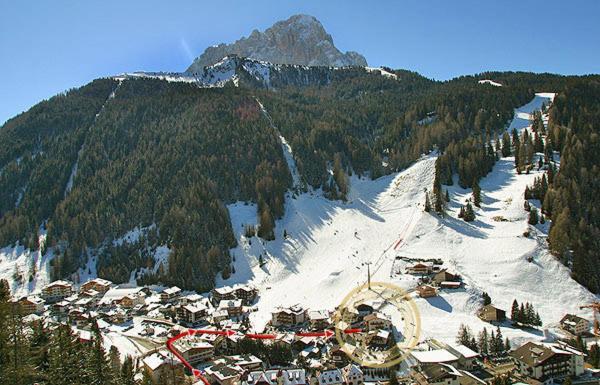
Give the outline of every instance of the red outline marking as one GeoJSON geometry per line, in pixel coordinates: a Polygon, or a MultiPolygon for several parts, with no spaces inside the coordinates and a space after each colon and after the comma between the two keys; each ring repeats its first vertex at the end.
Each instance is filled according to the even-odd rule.
{"type": "Polygon", "coordinates": [[[334,332],[330,330],[324,330],[326,331],[318,332],[312,332],[298,333],[294,334],[297,336],[304,337],[324,337],[328,338],[332,336],[333,336],[334,332]]]}
{"type": "Polygon", "coordinates": [[[396,250],[398,246],[402,243],[403,239],[401,237],[396,243],[394,246],[394,250],[396,250]]]}
{"type": "Polygon", "coordinates": [[[258,333],[260,334],[246,334],[244,335],[248,338],[255,339],[275,339],[277,336],[274,334],[262,334],[258,333]]]}

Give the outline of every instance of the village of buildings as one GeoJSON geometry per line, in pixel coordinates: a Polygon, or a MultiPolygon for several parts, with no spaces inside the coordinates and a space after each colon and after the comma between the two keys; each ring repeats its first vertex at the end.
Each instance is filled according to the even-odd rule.
{"type": "MultiPolygon", "coordinates": [[[[600,371],[585,363],[585,353],[568,343],[574,340],[597,341],[595,321],[566,313],[560,323],[565,339],[551,342],[531,341],[502,352],[483,354],[455,341],[422,340],[402,362],[392,367],[368,367],[350,360],[331,331],[335,328],[332,320],[335,309],[306,309],[301,304],[275,309],[267,327],[258,334],[250,325],[248,315],[257,310],[258,290],[249,285],[238,285],[216,288],[206,295],[183,291],[177,287],[134,287],[115,284],[97,277],[79,285],[60,280],[47,284],[40,293],[13,299],[28,319],[52,324],[68,323],[82,342],[92,341],[91,323],[97,323],[106,347],[115,346],[123,357],[128,355],[134,357],[138,376],[145,370],[158,382],[164,376],[185,375],[197,384],[242,385],[347,385],[396,383],[425,385],[560,384],[568,378],[578,384],[600,384],[600,371]],[[275,347],[289,354],[272,362],[240,349],[246,339],[260,340],[258,346],[275,347]],[[210,332],[198,333],[172,342],[180,358],[167,349],[167,341],[185,331],[199,329],[210,332]],[[201,374],[202,380],[189,370],[188,364],[201,374]]],[[[419,284],[409,295],[427,298],[437,296],[440,290],[455,290],[463,285],[460,276],[430,261],[417,261],[406,265],[404,273],[419,276],[419,284]]],[[[392,320],[369,304],[364,304],[357,310],[354,325],[369,348],[380,349],[394,345],[392,320]]],[[[488,304],[480,308],[479,317],[490,324],[490,330],[494,330],[495,325],[508,322],[508,311],[488,304]]]]}

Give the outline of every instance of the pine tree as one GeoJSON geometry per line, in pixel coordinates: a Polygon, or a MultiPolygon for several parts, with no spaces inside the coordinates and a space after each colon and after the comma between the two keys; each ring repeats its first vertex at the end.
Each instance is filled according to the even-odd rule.
{"type": "Polygon", "coordinates": [[[471,330],[467,325],[463,324],[461,324],[456,338],[456,342],[465,346],[470,346],[472,341],[473,337],[471,330]]]}
{"type": "Polygon", "coordinates": [[[92,347],[91,351],[87,352],[88,358],[87,356],[86,372],[90,373],[91,385],[100,385],[111,384],[114,379],[110,361],[103,346],[103,340],[97,323],[94,319],[91,323],[92,327],[92,347]]]}
{"type": "Polygon", "coordinates": [[[519,322],[519,305],[516,299],[514,299],[512,304],[511,311],[511,319],[513,322],[514,323],[519,322]]]}
{"type": "Polygon", "coordinates": [[[78,384],[91,382],[92,373],[85,364],[88,360],[81,348],[77,343],[68,325],[59,325],[52,333],[49,344],[47,380],[48,385],[78,384]]]}
{"type": "Polygon", "coordinates": [[[548,168],[547,173],[548,176],[547,181],[549,185],[552,185],[554,178],[555,171],[554,166],[553,164],[550,164],[548,168]]]}
{"type": "Polygon", "coordinates": [[[498,348],[496,336],[494,330],[492,330],[490,334],[490,336],[488,344],[489,353],[493,355],[496,355],[498,352],[498,348]]]}
{"type": "Polygon", "coordinates": [[[132,358],[130,356],[126,356],[121,367],[119,378],[119,384],[124,385],[136,385],[135,376],[135,370],[132,358]]]}
{"type": "Polygon", "coordinates": [[[48,351],[50,338],[49,337],[50,331],[45,328],[43,322],[34,322],[30,325],[31,327],[30,347],[31,351],[31,365],[35,368],[34,373],[34,382],[44,382],[49,365],[48,359],[48,351]]]}
{"type": "Polygon", "coordinates": [[[477,342],[478,349],[479,353],[483,355],[487,355],[489,352],[489,341],[488,336],[487,329],[484,327],[482,331],[479,334],[477,342]]]}
{"type": "Polygon", "coordinates": [[[3,302],[8,302],[10,299],[11,294],[10,289],[9,282],[5,279],[0,279],[0,303],[3,302]]]}
{"type": "Polygon", "coordinates": [[[501,152],[503,157],[507,157],[511,155],[511,141],[508,132],[504,132],[502,138],[502,148],[501,152]]]}
{"type": "Polygon", "coordinates": [[[222,274],[221,274],[223,279],[226,280],[230,278],[231,276],[232,271],[231,270],[231,265],[227,264],[223,269],[222,274]]]}
{"type": "Polygon", "coordinates": [[[429,199],[429,195],[426,191],[425,193],[425,202],[424,211],[426,212],[430,212],[431,210],[431,204],[429,199]]]}
{"type": "Polygon", "coordinates": [[[534,148],[535,152],[540,153],[544,153],[544,145],[540,135],[539,136],[537,132],[534,135],[534,148]]]}
{"type": "Polygon", "coordinates": [[[497,326],[496,333],[496,339],[497,353],[503,353],[506,349],[501,331],[499,326],[497,326]]]}
{"type": "Polygon", "coordinates": [[[275,239],[274,234],[274,229],[275,225],[273,217],[269,206],[265,204],[261,212],[260,217],[260,224],[258,232],[258,236],[266,240],[271,240],[275,239]]]}
{"type": "Polygon", "coordinates": [[[467,203],[467,204],[465,207],[463,219],[467,222],[474,221],[475,219],[475,214],[473,208],[470,203],[467,203]]]}
{"type": "Polygon", "coordinates": [[[341,153],[337,152],[334,156],[333,176],[339,190],[340,194],[340,198],[344,201],[348,198],[346,198],[348,190],[348,179],[342,165],[341,153]]]}
{"type": "Polygon", "coordinates": [[[535,315],[533,322],[533,325],[538,326],[542,326],[542,323],[541,318],[538,312],[536,312],[535,315]]]}
{"type": "Polygon", "coordinates": [[[14,384],[18,385],[30,383],[33,372],[31,365],[31,358],[30,343],[26,327],[20,307],[10,303],[5,300],[0,300],[0,383],[14,384]]]}
{"type": "Polygon", "coordinates": [[[527,313],[525,305],[522,302],[519,309],[519,313],[518,322],[522,324],[527,324],[527,313]]]}
{"type": "Polygon", "coordinates": [[[510,341],[508,337],[505,338],[504,347],[505,351],[509,351],[511,348],[511,346],[510,341]]]}
{"type": "Polygon", "coordinates": [[[446,188],[445,195],[445,200],[448,204],[450,202],[450,198],[448,190],[446,188]]]}
{"type": "Polygon", "coordinates": [[[480,207],[481,203],[481,190],[477,181],[474,181],[472,188],[473,194],[472,192],[473,198],[473,202],[475,206],[480,207]]]}
{"type": "Polygon", "coordinates": [[[571,223],[569,207],[565,207],[552,223],[549,235],[549,242],[550,250],[556,255],[563,256],[569,246],[571,223]]]}
{"type": "Polygon", "coordinates": [[[534,325],[535,321],[535,311],[533,308],[532,304],[531,304],[527,302],[525,306],[525,308],[524,323],[528,325],[534,325]]]}
{"type": "Polygon", "coordinates": [[[109,350],[108,359],[109,357],[109,362],[111,373],[111,377],[117,382],[119,382],[115,380],[118,380],[120,376],[121,371],[121,367],[120,354],[116,346],[112,345],[109,350]]]}
{"type": "Polygon", "coordinates": [[[483,306],[491,304],[491,298],[487,292],[483,292],[482,295],[483,301],[483,306]]]}
{"type": "Polygon", "coordinates": [[[155,385],[155,383],[150,372],[146,369],[144,368],[142,371],[142,378],[140,383],[138,384],[141,385],[155,385]]]}
{"type": "Polygon", "coordinates": [[[530,211],[529,212],[529,216],[528,223],[531,225],[537,225],[539,221],[538,212],[536,207],[531,207],[530,211]]]}

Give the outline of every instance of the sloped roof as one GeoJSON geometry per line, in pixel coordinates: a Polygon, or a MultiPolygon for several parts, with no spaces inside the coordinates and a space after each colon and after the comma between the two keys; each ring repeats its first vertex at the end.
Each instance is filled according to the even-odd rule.
{"type": "Polygon", "coordinates": [[[458,358],[447,350],[445,349],[434,349],[436,350],[422,351],[412,351],[411,354],[415,359],[421,363],[439,363],[452,362],[458,360],[458,358]]]}

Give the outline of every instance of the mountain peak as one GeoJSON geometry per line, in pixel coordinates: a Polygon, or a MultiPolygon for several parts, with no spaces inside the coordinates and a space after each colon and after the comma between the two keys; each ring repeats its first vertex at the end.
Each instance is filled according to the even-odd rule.
{"type": "Polygon", "coordinates": [[[311,15],[299,14],[292,16],[286,20],[278,21],[263,32],[254,29],[249,36],[242,38],[231,44],[221,44],[207,48],[204,53],[195,59],[186,72],[197,72],[220,61],[223,57],[233,54],[254,59],[266,61],[276,64],[292,64],[312,66],[367,66],[366,59],[360,54],[350,51],[343,53],[335,47],[332,36],[328,34],[318,19],[311,15]]]}

